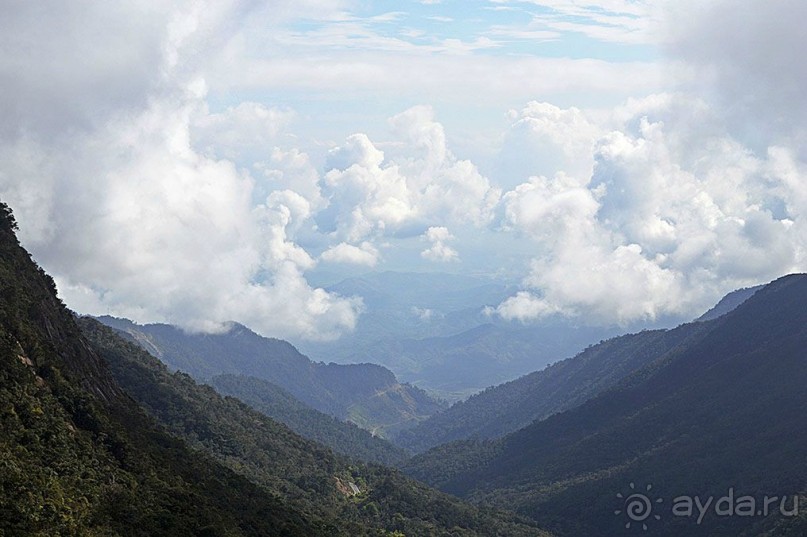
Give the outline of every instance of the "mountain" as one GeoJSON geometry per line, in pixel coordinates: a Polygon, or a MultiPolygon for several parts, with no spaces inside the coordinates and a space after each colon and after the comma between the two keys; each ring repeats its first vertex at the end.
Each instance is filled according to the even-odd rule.
{"type": "Polygon", "coordinates": [[[220,375],[212,378],[210,383],[219,393],[239,399],[263,414],[283,423],[300,435],[320,443],[343,455],[348,455],[360,460],[393,466],[398,466],[409,457],[407,452],[394,446],[384,439],[372,436],[369,432],[351,423],[345,422],[315,410],[304,404],[282,388],[264,380],[253,377],[230,375],[220,375]]]}
{"type": "MultiPolygon", "coordinates": [[[[513,292],[513,287],[503,282],[488,278],[438,273],[410,273],[386,271],[346,279],[325,288],[330,292],[345,296],[357,296],[362,298],[364,311],[353,332],[345,334],[337,340],[324,342],[306,341],[295,342],[303,352],[316,359],[347,363],[361,362],[361,357],[370,355],[378,343],[408,339],[419,339],[457,334],[490,322],[490,317],[483,313],[484,306],[498,304],[513,292]]],[[[382,363],[374,357],[372,363],[382,363]]]]}
{"type": "Polygon", "coordinates": [[[400,381],[413,384],[448,401],[461,400],[491,385],[508,381],[541,368],[548,364],[574,355],[591,343],[618,334],[615,327],[588,327],[559,316],[544,319],[540,324],[528,326],[489,314],[487,308],[500,303],[515,292],[515,287],[491,278],[432,273],[411,273],[383,272],[347,279],[329,287],[329,291],[348,296],[361,296],[366,309],[354,332],[330,342],[298,342],[302,349],[312,357],[343,363],[377,363],[392,370],[400,381]]]}
{"type": "MultiPolygon", "coordinates": [[[[448,469],[438,476],[442,489],[485,505],[508,506],[560,535],[619,536],[652,526],[652,535],[669,536],[805,535],[807,516],[789,517],[795,495],[807,491],[807,415],[803,410],[807,400],[807,275],[791,275],[768,284],[732,311],[713,320],[682,327],[689,335],[649,364],[583,404],[528,426],[497,441],[448,444],[423,455],[411,471],[429,482],[428,468],[448,469]],[[686,516],[685,500],[725,499],[714,507],[741,506],[743,516],[721,516],[712,509],[698,522],[698,515],[686,516]],[[784,512],[778,509],[764,517],[764,499],[790,497],[784,512]],[[761,513],[748,509],[753,498],[761,513]],[[650,501],[642,507],[633,500],[650,501]],[[649,512],[654,516],[637,520],[649,512]]],[[[628,346],[635,338],[620,338],[628,346]]]]}
{"type": "MultiPolygon", "coordinates": [[[[448,409],[434,415],[410,429],[401,432],[393,439],[396,443],[418,453],[444,443],[465,439],[495,439],[522,428],[537,420],[544,419],[555,413],[572,408],[608,389],[635,371],[649,364],[699,332],[703,327],[696,323],[688,323],[671,330],[647,330],[602,341],[597,345],[589,345],[583,352],[512,381],[489,387],[483,391],[453,405],[448,409]]],[[[714,319],[734,310],[764,285],[730,292],[697,321],[714,319]]],[[[535,356],[551,355],[539,342],[552,340],[553,325],[549,324],[524,329],[529,335],[524,343],[533,339],[535,356]]],[[[578,340],[568,336],[571,346],[594,336],[594,332],[585,332],[578,340]]],[[[425,355],[430,354],[429,346],[414,348],[425,355]]],[[[443,352],[443,347],[437,343],[435,353],[443,352]]],[[[492,326],[479,337],[495,330],[492,326]]],[[[454,338],[446,338],[448,347],[454,338]]],[[[495,352],[496,346],[491,344],[491,353],[495,352]]],[[[469,349],[466,356],[474,356],[469,349]]],[[[560,334],[570,331],[556,330],[560,334]]],[[[563,351],[555,350],[557,356],[563,351]]]]}
{"type": "Polygon", "coordinates": [[[330,525],[308,517],[287,503],[168,435],[142,412],[113,379],[96,351],[81,335],[72,315],[56,297],[54,282],[32,260],[15,239],[16,224],[8,207],[0,203],[0,467],[0,535],[184,535],[303,535],[326,534],[330,525]]]}
{"type": "Polygon", "coordinates": [[[612,335],[612,330],[579,326],[575,329],[570,323],[557,320],[547,320],[540,325],[527,327],[488,322],[458,334],[420,339],[404,339],[379,341],[368,349],[358,350],[351,358],[357,361],[377,360],[394,371],[399,378],[449,399],[464,398],[494,384],[503,383],[562,359],[575,355],[587,345],[605,334],[612,335]]]}
{"type": "Polygon", "coordinates": [[[309,517],[319,517],[332,522],[334,535],[344,531],[351,535],[387,535],[391,532],[400,532],[406,535],[484,535],[543,536],[543,532],[519,522],[512,516],[487,510],[479,510],[403,476],[399,472],[382,466],[365,464],[334,453],[323,446],[299,436],[286,427],[235,398],[221,396],[212,387],[198,384],[187,373],[170,372],[167,366],[136,345],[119,337],[117,332],[91,318],[84,318],[79,321],[84,334],[100,351],[116,380],[150,415],[175,436],[266,490],[281,498],[309,517]]]}
{"type": "Polygon", "coordinates": [[[191,334],[173,326],[162,324],[139,325],[130,321],[106,316],[98,320],[122,332],[173,369],[184,371],[200,381],[208,382],[216,375],[231,374],[255,377],[276,384],[301,401],[317,410],[350,422],[381,436],[406,428],[444,408],[444,404],[434,400],[420,389],[399,383],[392,372],[385,368],[372,364],[358,364],[344,365],[311,361],[288,342],[260,336],[242,325],[234,324],[223,334],[191,334]]]}
{"type": "Polygon", "coordinates": [[[765,285],[754,286],[754,287],[738,289],[726,295],[712,308],[699,317],[697,320],[702,321],[712,320],[726,314],[735,309],[759,290],[765,285]]]}
{"type": "Polygon", "coordinates": [[[218,395],[212,388],[196,384],[188,374],[169,372],[165,365],[109,328],[89,318],[77,320],[56,297],[54,282],[33,262],[14,237],[14,221],[7,206],[0,204],[0,467],[0,535],[211,536],[394,536],[406,535],[475,536],[545,536],[543,532],[502,513],[477,509],[380,466],[358,464],[302,437],[237,400],[218,395]]]}
{"type": "Polygon", "coordinates": [[[689,324],[669,331],[657,330],[617,337],[588,348],[576,356],[553,364],[542,370],[485,390],[397,435],[393,441],[413,451],[419,452],[444,443],[464,439],[491,439],[503,436],[556,413],[578,406],[590,398],[612,387],[638,369],[652,362],[698,333],[702,328],[700,324],[689,324]]]}

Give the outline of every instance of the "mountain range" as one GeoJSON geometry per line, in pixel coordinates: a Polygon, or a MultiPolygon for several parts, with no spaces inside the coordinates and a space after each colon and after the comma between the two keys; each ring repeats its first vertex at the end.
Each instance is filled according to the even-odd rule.
{"type": "Polygon", "coordinates": [[[362,298],[365,310],[355,330],[334,341],[319,342],[301,341],[296,343],[304,353],[316,359],[347,363],[376,363],[390,368],[401,381],[417,385],[438,397],[452,402],[463,399],[487,387],[514,379],[557,361],[574,355],[591,343],[619,334],[627,328],[590,326],[561,316],[547,317],[539,324],[525,325],[517,321],[506,321],[490,310],[515,292],[517,285],[489,277],[436,273],[406,273],[386,271],[346,279],[327,287],[330,292],[362,298]]]}
{"type": "Polygon", "coordinates": [[[353,424],[320,412],[306,405],[286,391],[274,384],[259,378],[227,374],[214,377],[210,380],[210,385],[220,394],[236,398],[246,403],[259,412],[284,424],[302,436],[320,443],[339,453],[364,461],[394,466],[402,464],[409,456],[407,451],[353,424]]]}
{"type": "MultiPolygon", "coordinates": [[[[711,320],[694,322],[669,331],[640,333],[603,342],[575,358],[529,378],[490,391],[489,396],[467,404],[489,403],[489,409],[498,410],[494,401],[512,399],[506,417],[515,408],[529,406],[537,421],[495,440],[466,439],[436,447],[410,461],[407,471],[413,476],[482,505],[505,506],[531,518],[558,535],[616,536],[647,526],[653,528],[653,535],[805,535],[807,518],[790,514],[798,497],[807,491],[807,415],[803,411],[807,398],[807,275],[790,275],[747,295],[736,308],[711,320]],[[744,516],[726,516],[714,511],[688,517],[672,510],[678,497],[745,498],[744,516]],[[626,498],[659,499],[654,517],[640,520],[629,518],[626,498]],[[768,516],[746,508],[749,497],[760,503],[773,496],[791,498],[784,514],[777,510],[768,516]]],[[[495,418],[481,421],[489,427],[476,437],[494,437],[508,428],[495,428],[495,418]]]]}
{"type": "Polygon", "coordinates": [[[533,524],[501,512],[477,508],[431,489],[383,466],[359,464],[303,437],[234,398],[225,398],[183,373],[169,370],[167,366],[115,331],[90,318],[77,319],[57,298],[54,282],[31,258],[15,238],[16,223],[7,207],[0,204],[0,466],[0,532],[4,535],[263,536],[546,535],[533,524]]]}
{"type": "Polygon", "coordinates": [[[398,382],[394,374],[384,367],[370,363],[356,364],[343,364],[314,362],[302,354],[287,341],[260,336],[243,325],[233,324],[226,332],[218,334],[189,333],[171,325],[161,324],[138,325],[128,320],[105,316],[98,319],[131,339],[173,369],[184,371],[200,381],[209,382],[218,375],[227,374],[251,377],[267,381],[281,388],[312,408],[340,419],[349,421],[381,437],[408,427],[444,408],[445,404],[429,396],[421,389],[398,382]]]}
{"type": "MultiPolygon", "coordinates": [[[[698,320],[669,329],[644,330],[588,344],[583,351],[447,407],[379,365],[314,362],[285,341],[262,337],[238,324],[219,334],[192,334],[168,325],[139,325],[123,319],[80,317],[69,311],[57,296],[55,283],[18,243],[14,218],[7,206],[0,204],[0,481],[0,535],[92,535],[467,536],[618,537],[623,535],[800,537],[807,534],[807,413],[807,274],[791,274],[765,285],[732,292],[698,320]]],[[[421,334],[396,350],[447,375],[466,348],[469,362],[482,371],[485,355],[497,356],[496,341],[528,328],[482,323],[453,334],[421,334]],[[476,345],[488,348],[476,358],[469,351],[476,345]]],[[[462,288],[471,283],[437,277],[433,305],[466,308],[462,288]]],[[[558,350],[558,338],[537,349],[541,327],[503,347],[547,357],[558,350]]],[[[409,301],[421,303],[425,295],[412,284],[409,301]]],[[[478,295],[502,291],[481,285],[478,295]]],[[[501,355],[489,371],[509,362],[501,355]]]]}
{"type": "Polygon", "coordinates": [[[529,374],[510,382],[491,387],[437,414],[396,436],[395,442],[417,452],[451,441],[470,438],[481,439],[497,438],[527,426],[533,422],[579,405],[594,396],[612,387],[637,370],[649,364],[704,328],[699,324],[681,325],[673,330],[655,330],[617,337],[589,347],[575,357],[559,361],[541,370],[529,374]]]}

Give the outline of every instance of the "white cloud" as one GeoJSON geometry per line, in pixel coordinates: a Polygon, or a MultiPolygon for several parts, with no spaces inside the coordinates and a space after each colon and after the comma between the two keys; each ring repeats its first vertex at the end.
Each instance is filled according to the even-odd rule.
{"type": "MultiPolygon", "coordinates": [[[[137,149],[123,160],[100,160],[87,176],[103,183],[103,192],[57,201],[50,216],[56,230],[42,241],[31,244],[45,266],[55,267],[65,298],[73,307],[91,313],[115,312],[144,320],[165,320],[196,329],[209,329],[234,319],[265,333],[290,337],[329,338],[353,327],[361,304],[310,288],[302,274],[315,264],[307,252],[291,240],[289,234],[311,215],[308,200],[289,190],[272,192],[261,205],[252,206],[253,180],[226,161],[207,159],[186,146],[187,113],[173,114],[159,106],[147,112],[134,125],[113,124],[98,135],[106,152],[130,143],[137,149]],[[92,289],[95,302],[87,301],[87,288],[92,289]]],[[[80,176],[68,176],[69,187],[79,190],[87,182],[80,176]]],[[[80,156],[83,162],[91,162],[94,155],[91,151],[80,156]]],[[[83,140],[82,146],[92,148],[98,140],[83,140]]]]}
{"type": "Polygon", "coordinates": [[[213,92],[225,94],[236,92],[286,92],[351,102],[357,98],[381,98],[389,102],[428,102],[434,105],[460,104],[476,109],[499,109],[500,103],[521,102],[537,98],[566,98],[570,94],[586,95],[586,101],[618,102],[631,95],[649,93],[660,90],[669,67],[655,62],[610,62],[593,59],[554,58],[518,55],[506,56],[475,54],[441,54],[427,51],[406,53],[384,52],[373,49],[348,53],[338,49],[328,49],[328,57],[324,61],[321,54],[302,54],[294,58],[281,51],[274,55],[256,56],[241,48],[233,48],[223,52],[207,78],[213,92]]]}
{"type": "Polygon", "coordinates": [[[330,248],[321,254],[321,260],[333,263],[342,263],[368,266],[373,267],[378,263],[379,252],[370,242],[364,242],[359,246],[351,245],[343,242],[330,248]]]}
{"type": "Polygon", "coordinates": [[[622,122],[620,129],[600,137],[593,152],[594,166],[590,180],[582,182],[559,171],[552,179],[537,176],[504,195],[504,225],[533,237],[539,250],[524,285],[535,293],[522,293],[501,304],[497,312],[509,318],[539,317],[557,311],[579,315],[590,321],[628,323],[637,320],[652,320],[666,315],[687,316],[702,310],[723,293],[738,287],[766,281],[804,265],[805,235],[799,235],[803,209],[792,207],[787,200],[805,200],[796,193],[802,190],[791,154],[775,148],[766,159],[759,159],[719,127],[720,122],[705,104],[686,96],[662,95],[631,103],[615,114],[622,122]]]}
{"type": "Polygon", "coordinates": [[[408,186],[417,193],[421,213],[429,217],[429,221],[460,222],[481,226],[487,224],[492,218],[494,209],[502,193],[483,176],[471,161],[456,159],[448,149],[443,125],[434,120],[434,111],[428,106],[416,106],[389,119],[394,131],[403,142],[406,149],[405,155],[394,159],[395,163],[406,177],[408,186]]]}
{"type": "Polygon", "coordinates": [[[502,150],[498,158],[497,172],[504,184],[513,186],[534,175],[551,175],[560,170],[576,178],[585,183],[591,175],[594,163],[593,148],[596,141],[603,133],[603,128],[587,118],[584,112],[576,108],[562,109],[549,103],[532,101],[519,111],[511,110],[508,114],[511,124],[505,135],[502,150]]]}
{"type": "Polygon", "coordinates": [[[454,236],[450,233],[448,229],[444,227],[430,227],[424,235],[424,238],[432,242],[443,242],[454,239],[454,236]]]}
{"type": "Polygon", "coordinates": [[[325,183],[331,204],[338,212],[335,217],[335,227],[338,235],[351,242],[358,241],[375,234],[382,234],[389,229],[394,230],[415,216],[416,212],[412,197],[405,178],[399,172],[397,166],[391,165],[383,167],[384,154],[373,145],[366,135],[359,134],[348,137],[345,145],[331,152],[329,166],[334,167],[325,175],[325,183]]]}
{"type": "Polygon", "coordinates": [[[432,261],[444,262],[459,261],[459,255],[457,251],[445,243],[455,238],[446,227],[430,227],[422,237],[431,242],[431,246],[421,252],[421,256],[432,261]]]}
{"type": "Polygon", "coordinates": [[[425,322],[431,321],[434,317],[438,315],[435,311],[429,308],[412,307],[411,312],[416,316],[422,321],[425,322]]]}
{"type": "MultiPolygon", "coordinates": [[[[526,291],[520,291],[513,296],[508,298],[492,310],[494,312],[506,320],[516,320],[524,322],[533,321],[560,312],[557,307],[526,291]]],[[[491,309],[485,310],[491,314],[491,309]]]]}
{"type": "MultiPolygon", "coordinates": [[[[521,291],[497,307],[497,314],[521,321],[564,313],[604,323],[694,315],[727,291],[807,267],[806,94],[807,72],[793,54],[807,44],[797,21],[806,8],[793,0],[774,5],[756,0],[738,6],[728,1],[665,3],[665,31],[656,4],[623,0],[534,0],[553,12],[535,19],[520,36],[548,38],[570,31],[607,42],[669,44],[668,62],[622,62],[493,54],[497,40],[473,37],[431,39],[422,32],[393,34],[379,29],[402,18],[399,12],[361,19],[347,1],[278,1],[267,7],[221,2],[170,2],[146,9],[138,4],[62,4],[45,12],[19,2],[0,21],[0,195],[16,209],[24,243],[55,276],[70,305],[80,310],[215,329],[232,319],[273,335],[327,339],[355,326],[362,303],[310,287],[304,275],[320,262],[366,265],[458,260],[472,269],[483,253],[500,247],[509,269],[516,270],[528,240],[532,260],[521,291]],[[505,133],[445,133],[451,122],[477,127],[475,113],[484,108],[499,111],[515,103],[528,102],[508,115],[505,133]],[[498,139],[502,151],[496,164],[458,158],[457,138],[498,139]],[[553,96],[603,105],[628,95],[637,96],[615,110],[563,107],[541,101],[553,96]],[[388,120],[389,140],[366,121],[403,102],[431,102],[406,109],[388,120]],[[641,97],[669,79],[662,74],[669,65],[682,65],[678,91],[641,97]],[[362,132],[335,144],[310,133],[327,124],[362,132]],[[488,245],[474,244],[481,236],[507,239],[488,245]],[[299,111],[271,103],[302,102],[299,111]],[[294,136],[290,129],[309,129],[308,136],[294,136]],[[307,33],[290,21],[307,20],[307,33]],[[382,261],[377,245],[389,244],[382,261]]],[[[511,26],[496,35],[519,36],[511,26]]]]}
{"type": "Polygon", "coordinates": [[[576,32],[601,41],[610,42],[636,44],[657,43],[660,37],[659,29],[661,21],[663,2],[654,2],[650,0],[588,0],[584,2],[573,0],[492,0],[496,3],[528,3],[550,9],[549,13],[536,14],[534,23],[540,26],[563,32],[576,32]]]}
{"type": "Polygon", "coordinates": [[[0,84],[3,88],[0,104],[0,136],[7,140],[22,136],[52,137],[56,129],[86,130],[122,108],[145,105],[149,93],[160,90],[162,79],[158,66],[162,64],[168,39],[166,21],[173,9],[165,5],[148,7],[135,4],[122,5],[69,3],[45,9],[19,1],[11,5],[6,5],[0,23],[0,84]]]}
{"type": "Polygon", "coordinates": [[[408,227],[439,223],[459,222],[482,226],[490,221],[500,194],[470,161],[458,160],[448,150],[442,125],[434,121],[431,109],[427,107],[415,107],[389,120],[400,142],[399,155],[389,159],[364,133],[350,136],[343,145],[330,151],[328,163],[330,170],[325,176],[325,194],[329,199],[332,209],[328,219],[321,219],[322,226],[347,242],[356,242],[370,237],[389,235],[401,232],[408,227]]]}
{"type": "Polygon", "coordinates": [[[428,249],[421,251],[421,256],[426,259],[439,262],[444,262],[459,261],[459,254],[455,249],[440,241],[433,243],[428,249]]]}
{"type": "MultiPolygon", "coordinates": [[[[261,192],[250,174],[220,157],[243,141],[241,127],[255,126],[250,135],[275,136],[284,120],[265,107],[248,103],[219,115],[206,116],[204,81],[198,76],[196,66],[205,46],[217,44],[207,33],[216,25],[215,38],[230,16],[223,2],[208,6],[170,6],[161,11],[121,5],[109,12],[83,18],[83,32],[58,32],[36,41],[37,32],[67,27],[64,20],[82,15],[65,5],[40,20],[41,10],[19,6],[10,19],[21,25],[3,27],[1,72],[4,80],[17,79],[0,98],[0,109],[10,112],[0,147],[0,195],[18,211],[22,239],[42,264],[53,273],[68,304],[81,312],[122,314],[141,321],[163,320],[196,329],[213,330],[234,319],[269,335],[328,339],[354,327],[362,301],[339,297],[308,285],[303,273],[314,266],[314,260],[291,236],[312,214],[312,201],[288,188],[261,192]],[[218,138],[222,144],[201,154],[191,145],[193,134],[218,138]],[[35,66],[36,75],[20,78],[20,65],[35,66]],[[53,49],[61,50],[57,62],[46,59],[53,49]],[[105,35],[106,46],[98,47],[98,35],[105,35]],[[59,79],[74,66],[74,77],[59,79]]],[[[275,164],[301,159],[276,155],[275,164]]]]}
{"type": "Polygon", "coordinates": [[[239,162],[246,160],[257,161],[261,160],[268,148],[273,147],[294,118],[294,112],[287,109],[271,108],[259,103],[251,102],[243,102],[220,113],[209,113],[205,111],[194,118],[191,131],[193,147],[208,156],[227,159],[239,162]]]}
{"type": "MultiPolygon", "coordinates": [[[[801,23],[807,12],[807,4],[798,0],[785,0],[774,2],[751,0],[740,3],[723,0],[704,2],[688,1],[672,3],[670,10],[669,31],[671,35],[670,53],[677,59],[683,60],[696,72],[694,90],[707,96],[738,137],[757,151],[764,152],[768,145],[799,144],[803,147],[807,114],[804,96],[807,91],[807,68],[798,53],[807,46],[807,39],[801,23]]],[[[803,149],[800,158],[806,157],[803,149]]]]}

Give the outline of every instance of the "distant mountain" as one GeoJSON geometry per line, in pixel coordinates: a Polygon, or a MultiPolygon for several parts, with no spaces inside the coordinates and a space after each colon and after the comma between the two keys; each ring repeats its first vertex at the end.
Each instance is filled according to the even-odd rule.
{"type": "Polygon", "coordinates": [[[284,424],[302,436],[320,443],[341,454],[365,461],[394,466],[400,465],[408,456],[407,452],[380,438],[372,436],[369,432],[351,423],[342,421],[309,407],[278,386],[269,382],[258,378],[234,375],[217,375],[210,380],[210,385],[223,395],[235,397],[246,403],[256,410],[284,424]]]}
{"type": "MultiPolygon", "coordinates": [[[[792,496],[807,491],[807,365],[807,275],[791,275],[767,285],[730,312],[713,320],[678,328],[678,343],[652,352],[657,359],[581,405],[544,419],[495,441],[454,443],[442,446],[420,457],[410,471],[427,481],[440,480],[442,489],[487,505],[506,506],[531,517],[560,536],[628,536],[643,526],[625,512],[631,500],[662,499],[649,507],[656,516],[642,520],[656,536],[724,536],[751,535],[803,536],[807,527],[807,517],[785,517],[777,509],[770,517],[748,512],[748,495],[763,503],[764,496],[792,496]],[[712,509],[700,520],[671,511],[676,498],[697,496],[701,499],[726,497],[730,492],[745,497],[744,516],[720,516],[712,509]],[[428,469],[443,469],[439,475],[429,474],[428,469]]],[[[622,337],[602,345],[624,347],[624,356],[632,356],[637,337],[622,337]]]]}
{"type": "Polygon", "coordinates": [[[372,364],[341,365],[313,362],[287,342],[260,336],[242,325],[235,324],[224,334],[191,334],[173,326],[161,324],[139,325],[127,320],[105,316],[98,318],[101,322],[120,331],[172,368],[186,372],[198,380],[208,382],[216,375],[227,374],[251,376],[272,382],[313,408],[341,419],[352,422],[381,436],[404,429],[444,408],[444,404],[434,400],[420,389],[399,383],[392,372],[380,366],[372,364]]]}
{"type": "Polygon", "coordinates": [[[574,407],[612,387],[637,370],[651,363],[703,330],[699,324],[690,324],[668,331],[658,330],[617,337],[591,347],[574,357],[556,363],[513,381],[489,388],[397,435],[394,439],[395,443],[417,452],[448,442],[463,439],[491,439],[503,436],[554,414],[574,407]]]}
{"type": "Polygon", "coordinates": [[[355,331],[331,342],[298,342],[304,351],[315,358],[344,363],[376,363],[390,368],[401,381],[411,383],[449,401],[463,399],[491,385],[508,381],[541,368],[550,363],[572,356],[589,344],[620,333],[615,327],[588,327],[560,317],[544,319],[540,324],[526,326],[522,323],[506,321],[485,311],[486,306],[494,306],[515,292],[515,286],[489,278],[433,273],[409,273],[383,272],[347,279],[328,288],[331,292],[363,298],[366,310],[360,319],[355,331]]]}
{"type": "Polygon", "coordinates": [[[393,370],[401,379],[451,399],[465,398],[490,386],[504,382],[576,354],[590,343],[605,335],[612,335],[613,330],[580,326],[575,328],[569,321],[548,320],[538,326],[505,326],[489,323],[480,325],[459,334],[415,340],[409,339],[383,341],[354,356],[357,361],[377,360],[393,370]]]}
{"type": "Polygon", "coordinates": [[[357,296],[362,298],[365,310],[354,331],[345,334],[337,340],[324,342],[306,341],[295,342],[305,353],[317,359],[345,363],[360,363],[369,356],[372,363],[387,364],[386,356],[373,353],[377,345],[407,339],[417,339],[446,336],[460,333],[492,321],[483,311],[484,306],[498,304],[512,293],[513,288],[505,283],[487,278],[437,273],[402,273],[389,271],[350,278],[325,288],[330,292],[346,296],[357,296]]]}
{"type": "MultiPolygon", "coordinates": [[[[558,412],[578,406],[590,398],[610,388],[635,371],[649,364],[677,346],[685,343],[702,329],[697,323],[688,323],[671,330],[649,330],[617,337],[587,348],[584,352],[509,382],[488,388],[464,401],[458,402],[446,411],[437,414],[396,436],[395,443],[417,452],[448,442],[464,439],[493,439],[515,431],[558,412]]],[[[557,334],[575,333],[569,330],[557,329],[551,322],[543,325],[525,329],[524,344],[532,343],[534,356],[551,356],[553,352],[543,342],[553,342],[553,328],[557,334]]],[[[735,309],[764,285],[730,292],[698,320],[702,321],[719,317],[735,309]]],[[[581,329],[578,340],[570,334],[564,344],[572,346],[596,335],[592,330],[581,329]]],[[[429,347],[412,346],[415,351],[428,355],[429,347]]],[[[556,343],[555,356],[563,353],[561,343],[556,343]]],[[[445,338],[446,346],[450,347],[455,338],[445,338]]],[[[443,347],[437,343],[434,353],[443,352],[443,347]]],[[[490,351],[494,354],[496,347],[491,344],[490,351]]],[[[474,356],[468,348],[466,356],[474,356]]],[[[495,332],[493,326],[485,332],[495,332]]]]}
{"type": "MultiPolygon", "coordinates": [[[[544,532],[517,521],[513,516],[489,510],[482,511],[403,476],[399,472],[377,465],[366,465],[332,452],[323,446],[299,436],[281,424],[234,398],[221,396],[209,386],[197,384],[189,375],[179,372],[171,373],[165,365],[136,345],[119,337],[117,332],[90,318],[84,318],[79,321],[84,334],[102,354],[116,380],[150,415],[175,436],[277,497],[281,498],[305,517],[328,525],[299,535],[328,535],[390,536],[395,535],[485,536],[496,534],[504,536],[546,536],[544,532]]],[[[296,535],[292,532],[281,531],[263,533],[267,535],[296,535]]]]}
{"type": "Polygon", "coordinates": [[[733,291],[725,296],[712,308],[699,317],[697,320],[702,321],[712,320],[726,314],[735,309],[759,290],[765,286],[760,285],[749,288],[744,288],[733,291]]]}

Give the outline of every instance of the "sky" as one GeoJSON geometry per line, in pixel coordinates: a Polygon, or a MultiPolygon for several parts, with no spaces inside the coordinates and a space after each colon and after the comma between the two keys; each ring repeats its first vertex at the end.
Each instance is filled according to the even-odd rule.
{"type": "Polygon", "coordinates": [[[0,31],[0,198],[15,210],[23,244],[54,278],[65,302],[79,313],[120,315],[141,322],[170,322],[192,330],[217,331],[236,320],[263,334],[293,339],[328,340],[353,330],[366,312],[361,297],[339,296],[320,287],[330,279],[380,270],[433,271],[491,276],[515,283],[519,290],[488,311],[504,319],[536,324],[548,315],[566,315],[590,324],[617,325],[696,316],[729,291],[807,268],[807,153],[805,146],[807,67],[798,57],[807,44],[799,23],[807,14],[807,4],[796,0],[731,2],[727,0],[492,0],[352,1],[348,0],[47,2],[4,1],[0,31]]]}

